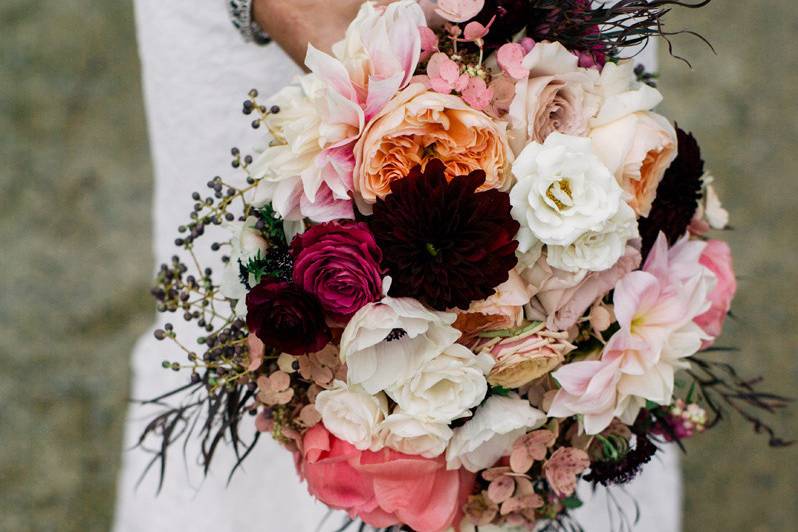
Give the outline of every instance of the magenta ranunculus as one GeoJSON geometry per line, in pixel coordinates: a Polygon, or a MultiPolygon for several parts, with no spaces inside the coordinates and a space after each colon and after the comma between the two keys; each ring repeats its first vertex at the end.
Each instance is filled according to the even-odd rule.
{"type": "Polygon", "coordinates": [[[295,355],[300,355],[319,351],[329,343],[331,336],[330,331],[325,322],[321,307],[314,297],[304,291],[293,283],[269,278],[265,278],[248,293],[246,298],[247,310],[247,328],[268,347],[295,355]]]}
{"type": "Polygon", "coordinates": [[[382,295],[382,253],[367,225],[359,222],[337,221],[316,225],[303,234],[296,236],[291,244],[291,253],[295,259],[293,279],[298,286],[318,299],[322,307],[332,320],[344,323],[361,308],[371,302],[381,299],[382,295]]]}
{"type": "MultiPolygon", "coordinates": [[[[735,274],[733,269],[731,251],[727,243],[719,240],[709,240],[700,258],[700,263],[711,271],[717,277],[717,283],[709,297],[712,304],[709,310],[694,320],[706,333],[716,338],[721,334],[725,319],[730,309],[732,300],[736,292],[737,286],[735,274]]],[[[708,348],[714,341],[704,342],[702,348],[708,348]]]]}

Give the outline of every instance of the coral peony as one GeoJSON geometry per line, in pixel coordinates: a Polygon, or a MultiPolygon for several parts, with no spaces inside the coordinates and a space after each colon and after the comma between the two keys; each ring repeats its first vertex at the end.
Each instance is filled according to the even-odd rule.
{"type": "Polygon", "coordinates": [[[303,454],[300,467],[311,494],[330,507],[344,510],[352,517],[358,517],[370,526],[381,528],[404,524],[420,532],[437,532],[445,530],[458,521],[462,515],[461,509],[474,484],[474,476],[464,470],[447,470],[443,456],[433,459],[400,453],[386,448],[379,452],[361,451],[330,434],[322,424],[318,424],[305,433],[303,444],[303,454]]]}
{"type": "Polygon", "coordinates": [[[366,224],[344,221],[320,224],[295,237],[291,244],[291,252],[294,258],[293,281],[300,287],[317,298],[325,311],[335,321],[344,322],[366,304],[382,298],[381,266],[382,254],[366,224]]]}

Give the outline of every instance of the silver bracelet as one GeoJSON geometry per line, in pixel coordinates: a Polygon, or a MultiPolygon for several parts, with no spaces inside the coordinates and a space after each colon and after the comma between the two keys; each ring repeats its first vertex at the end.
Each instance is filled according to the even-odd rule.
{"type": "Polygon", "coordinates": [[[233,25],[239,32],[246,42],[252,42],[256,44],[263,45],[270,43],[271,39],[252,17],[252,0],[226,0],[229,14],[233,25]]]}

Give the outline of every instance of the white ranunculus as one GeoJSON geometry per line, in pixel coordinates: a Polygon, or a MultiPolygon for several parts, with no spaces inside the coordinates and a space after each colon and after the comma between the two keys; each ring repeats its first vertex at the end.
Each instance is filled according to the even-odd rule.
{"type": "Polygon", "coordinates": [[[618,213],[599,230],[585,233],[569,246],[547,246],[547,262],[553,267],[570,272],[590,271],[597,272],[608,270],[625,254],[627,241],[639,237],[637,220],[633,209],[625,203],[621,203],[618,213]]]}
{"type": "Polygon", "coordinates": [[[452,429],[445,423],[422,420],[414,416],[404,413],[398,409],[383,421],[380,431],[380,443],[384,446],[409,455],[418,455],[428,458],[434,458],[444,453],[453,433],[452,429]]]}
{"type": "Polygon", "coordinates": [[[335,436],[350,443],[358,449],[363,450],[371,448],[377,440],[378,431],[387,413],[388,405],[384,394],[372,395],[355,386],[351,387],[340,381],[335,381],[333,388],[319,393],[315,401],[315,408],[320,414],[325,427],[335,436]]]}
{"type": "Polygon", "coordinates": [[[376,393],[408,380],[427,362],[435,357],[459,338],[460,332],[451,326],[456,319],[456,314],[429,310],[413,298],[394,298],[386,296],[383,300],[364,306],[353,316],[343,332],[340,344],[340,354],[342,362],[347,363],[348,383],[361,385],[370,393],[376,393]]]}
{"type": "Polygon", "coordinates": [[[229,261],[225,267],[221,281],[220,290],[223,296],[237,301],[235,312],[240,317],[246,317],[246,304],[245,300],[247,292],[246,286],[242,282],[240,276],[240,267],[267,250],[269,244],[263,237],[260,231],[256,229],[257,217],[250,216],[243,222],[232,222],[224,225],[231,232],[229,261]]]}
{"type": "Polygon", "coordinates": [[[524,253],[536,247],[538,240],[550,245],[569,246],[585,233],[601,230],[606,222],[616,215],[622,201],[622,190],[611,173],[593,153],[590,139],[565,135],[555,132],[550,135],[543,144],[533,143],[526,146],[513,163],[513,173],[518,180],[510,192],[512,215],[521,225],[517,238],[519,242],[519,252],[524,253]]]}
{"type": "Polygon", "coordinates": [[[598,86],[599,91],[602,98],[602,104],[596,116],[591,120],[590,127],[595,128],[607,124],[636,112],[649,111],[658,105],[663,99],[661,94],[657,89],[638,81],[634,72],[634,61],[624,61],[618,64],[608,62],[602,70],[598,86]]]}
{"type": "Polygon", "coordinates": [[[535,408],[528,401],[515,396],[504,397],[493,395],[476,412],[473,418],[455,430],[446,455],[448,469],[456,469],[462,466],[473,473],[492,466],[502,457],[510,453],[514,441],[522,435],[543,425],[546,420],[546,414],[535,408]]]}
{"type": "Polygon", "coordinates": [[[495,361],[488,355],[476,355],[463,345],[451,344],[440,354],[427,362],[407,381],[388,388],[386,392],[401,408],[403,412],[427,420],[447,423],[454,419],[470,414],[469,410],[480,404],[487,393],[487,384],[486,377],[495,361]]]}

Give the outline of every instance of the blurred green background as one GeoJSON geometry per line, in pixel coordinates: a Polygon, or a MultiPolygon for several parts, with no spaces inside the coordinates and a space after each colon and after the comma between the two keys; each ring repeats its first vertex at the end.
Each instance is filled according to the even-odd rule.
{"type": "MultiPolygon", "coordinates": [[[[0,531],[106,531],[111,520],[128,385],[128,357],[136,336],[146,330],[153,313],[149,299],[151,171],[143,112],[131,2],[92,0],[4,0],[0,5],[0,252],[0,362],[0,531]]],[[[755,2],[717,0],[700,11],[676,10],[669,19],[672,27],[688,26],[709,37],[718,51],[717,57],[696,39],[675,38],[677,52],[692,60],[693,70],[661,53],[665,114],[696,134],[736,229],[723,235],[731,241],[741,279],[735,314],[722,343],[742,348],[728,357],[747,374],[765,376],[771,389],[793,395],[798,376],[798,226],[795,221],[798,204],[798,48],[793,45],[798,23],[794,0],[755,2]]],[[[797,504],[798,448],[770,452],[765,439],[737,420],[689,443],[686,461],[686,531],[786,531],[798,528],[797,504]]],[[[796,410],[776,417],[775,425],[790,436],[798,437],[796,410]]]]}

